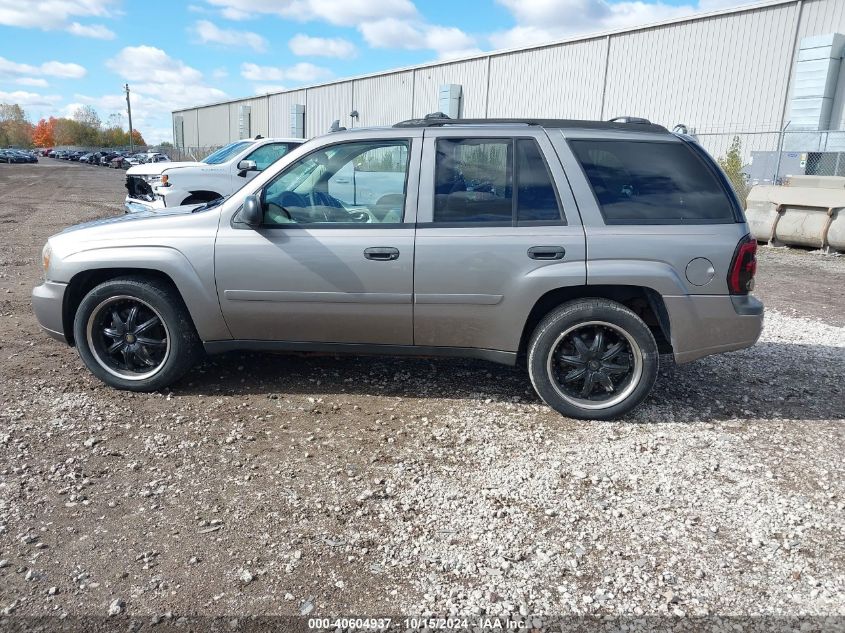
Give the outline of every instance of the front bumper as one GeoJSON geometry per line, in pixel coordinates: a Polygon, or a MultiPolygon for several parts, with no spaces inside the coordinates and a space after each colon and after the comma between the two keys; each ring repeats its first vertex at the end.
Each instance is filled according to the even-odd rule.
{"type": "Polygon", "coordinates": [[[687,296],[665,296],[664,300],[670,323],[670,334],[676,362],[680,364],[692,361],[709,355],[751,347],[757,342],[762,331],[764,319],[764,308],[762,302],[750,295],[691,295],[687,296]]]}
{"type": "Polygon", "coordinates": [[[127,195],[124,204],[125,213],[132,213],[152,211],[157,211],[166,208],[164,200],[157,197],[154,200],[150,201],[133,198],[127,195]]]}
{"type": "Polygon", "coordinates": [[[32,292],[32,303],[34,312],[39,324],[45,332],[54,338],[65,343],[70,343],[64,333],[63,314],[64,295],[68,285],[57,282],[45,281],[40,285],[35,287],[32,292]]]}

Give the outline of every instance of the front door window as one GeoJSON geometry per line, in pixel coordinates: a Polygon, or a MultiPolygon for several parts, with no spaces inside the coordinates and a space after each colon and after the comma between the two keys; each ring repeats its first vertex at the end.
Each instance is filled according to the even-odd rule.
{"type": "Polygon", "coordinates": [[[410,141],[391,139],[342,143],[317,150],[293,163],[265,187],[263,194],[266,227],[296,224],[319,226],[329,224],[363,224],[386,225],[403,223],[410,141]]]}

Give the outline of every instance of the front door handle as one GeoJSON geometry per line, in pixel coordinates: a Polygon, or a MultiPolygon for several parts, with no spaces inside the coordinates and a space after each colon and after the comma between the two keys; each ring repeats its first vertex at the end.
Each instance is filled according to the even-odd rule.
{"type": "Polygon", "coordinates": [[[537,260],[559,260],[564,258],[565,254],[565,249],[560,246],[534,246],[528,249],[527,253],[530,258],[537,260]]]}
{"type": "Polygon", "coordinates": [[[391,247],[371,247],[364,250],[364,257],[367,259],[377,261],[391,261],[399,258],[400,252],[397,248],[391,247]]]}

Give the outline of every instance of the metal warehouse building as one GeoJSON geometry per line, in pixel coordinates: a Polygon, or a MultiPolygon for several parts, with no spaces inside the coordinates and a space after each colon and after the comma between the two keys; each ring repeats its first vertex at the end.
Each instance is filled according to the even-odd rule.
{"type": "Polygon", "coordinates": [[[391,124],[438,110],[468,118],[515,117],[606,119],[622,115],[641,116],[670,127],[685,123],[714,155],[722,155],[735,135],[740,135],[746,156],[754,150],[845,151],[845,134],[816,132],[845,129],[845,65],[841,64],[845,40],[845,0],[772,0],[758,4],[625,30],[578,37],[541,46],[483,54],[458,60],[432,63],[330,82],[282,92],[206,105],[173,112],[174,141],[181,148],[217,146],[253,135],[308,138],[326,133],[335,119],[348,128],[391,124]],[[787,138],[780,132],[789,123],[787,138]]]}

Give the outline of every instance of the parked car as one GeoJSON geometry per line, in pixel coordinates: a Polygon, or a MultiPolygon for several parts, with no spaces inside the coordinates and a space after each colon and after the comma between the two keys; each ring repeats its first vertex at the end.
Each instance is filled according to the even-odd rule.
{"type": "Polygon", "coordinates": [[[302,139],[277,139],[257,138],[237,141],[218,150],[199,162],[184,162],[156,161],[132,167],[127,171],[126,187],[128,192],[125,202],[126,211],[131,212],[206,202],[230,194],[293,149],[303,143],[302,139]]]}
{"type": "Polygon", "coordinates": [[[116,152],[110,151],[106,151],[101,154],[98,162],[99,166],[108,167],[111,160],[120,155],[116,152]]]}
{"type": "Polygon", "coordinates": [[[126,157],[122,154],[118,154],[112,158],[109,162],[109,167],[116,169],[123,168],[123,163],[126,157]]]}
{"type": "Polygon", "coordinates": [[[144,164],[153,163],[170,162],[171,159],[165,154],[153,152],[148,152],[145,156],[144,164]]]}
{"type": "Polygon", "coordinates": [[[354,129],[316,138],[271,165],[229,198],[82,224],[50,238],[43,250],[45,281],[32,292],[35,312],[41,325],[56,338],[75,344],[91,373],[115,388],[139,391],[159,390],[179,379],[203,354],[239,349],[470,356],[513,365],[523,359],[533,387],[546,403],[566,416],[602,420],[627,413],[649,395],[658,373],[659,353],[672,353],[677,364],[755,344],[763,326],[763,304],[752,296],[757,251],[738,199],[717,164],[693,139],[645,122],[494,121],[433,118],[402,123],[390,129],[354,129]]]}
{"type": "Polygon", "coordinates": [[[14,164],[19,163],[25,163],[29,162],[24,156],[19,153],[12,150],[0,150],[0,163],[14,164]]]}

